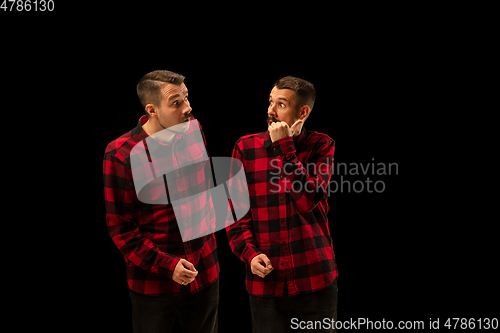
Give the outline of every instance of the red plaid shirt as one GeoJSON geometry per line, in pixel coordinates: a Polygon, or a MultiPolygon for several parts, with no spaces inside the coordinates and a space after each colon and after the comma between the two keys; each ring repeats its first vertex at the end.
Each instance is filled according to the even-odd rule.
{"type": "MultiPolygon", "coordinates": [[[[113,141],[106,148],[103,161],[105,202],[106,206],[106,219],[109,233],[112,239],[125,258],[127,265],[127,284],[134,291],[143,294],[157,296],[161,294],[180,294],[181,285],[175,282],[171,278],[176,265],[181,258],[185,259],[194,264],[199,273],[193,282],[188,285],[191,293],[195,293],[205,286],[217,280],[219,273],[219,267],[216,242],[214,234],[200,237],[187,242],[183,242],[174,211],[171,204],[148,204],[140,201],[137,196],[131,168],[130,157],[132,149],[139,143],[143,143],[147,150],[152,149],[145,144],[146,133],[141,126],[147,121],[147,116],[140,117],[137,127],[113,141]]],[[[211,204],[208,210],[211,219],[216,218],[211,204]]],[[[170,189],[171,196],[176,189],[170,189]]]]}
{"type": "Polygon", "coordinates": [[[231,249],[246,265],[246,288],[249,293],[256,296],[283,296],[284,284],[287,283],[288,294],[292,295],[320,290],[331,284],[338,275],[328,222],[328,185],[332,171],[335,142],[327,135],[312,131],[308,131],[303,128],[301,134],[294,138],[288,137],[272,142],[267,132],[245,136],[236,141],[232,156],[239,159],[243,162],[246,174],[250,199],[250,211],[241,219],[226,229],[231,249]],[[252,273],[249,265],[253,257],[262,253],[268,256],[274,269],[263,279],[252,273]]]}

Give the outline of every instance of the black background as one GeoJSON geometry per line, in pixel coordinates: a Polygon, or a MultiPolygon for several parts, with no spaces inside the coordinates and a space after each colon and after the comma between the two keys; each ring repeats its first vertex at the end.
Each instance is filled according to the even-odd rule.
{"type": "MultiPolygon", "coordinates": [[[[39,117],[49,122],[43,127],[43,143],[57,142],[55,164],[44,158],[56,174],[47,187],[38,184],[37,189],[51,189],[55,178],[62,191],[47,208],[67,199],[69,212],[56,210],[47,243],[55,249],[35,254],[44,265],[34,273],[50,277],[55,286],[30,289],[65,295],[63,300],[46,317],[51,326],[62,323],[66,331],[77,331],[74,326],[108,332],[131,332],[131,309],[125,277],[124,260],[106,230],[101,160],[107,143],[135,127],[143,111],[136,96],[135,85],[146,72],[163,68],[185,75],[194,116],[202,123],[211,156],[230,156],[235,140],[244,135],[264,131],[269,92],[277,78],[291,74],[308,80],[316,86],[317,100],[305,128],[328,134],[336,141],[335,163],[398,163],[398,175],[367,176],[385,183],[384,193],[331,193],[329,221],[339,272],[338,320],[365,318],[376,320],[423,320],[428,328],[429,318],[445,321],[448,317],[473,318],[498,317],[498,249],[493,216],[484,212],[498,203],[478,198],[486,192],[470,185],[479,182],[478,175],[470,166],[495,154],[480,155],[470,139],[478,130],[468,121],[476,109],[461,88],[477,62],[468,58],[464,41],[469,35],[466,18],[449,23],[450,11],[431,11],[421,14],[402,8],[359,8],[330,11],[321,8],[293,13],[267,8],[257,14],[220,7],[197,16],[187,8],[139,8],[135,6],[69,4],[57,0],[55,13],[2,13],[3,46],[3,67],[13,70],[5,85],[4,103],[15,102],[8,115],[28,116],[30,126],[37,126],[39,117]],[[53,142],[45,135],[56,134],[53,142]]],[[[224,232],[216,232],[221,271],[219,321],[219,332],[250,332],[250,310],[244,284],[244,265],[231,253],[224,232]]],[[[366,176],[344,176],[348,181],[366,180],[366,176]]],[[[8,121],[23,134],[18,122],[8,121]]],[[[29,253],[40,249],[35,242],[29,253]]]]}
{"type": "MultiPolygon", "coordinates": [[[[494,269],[488,258],[492,245],[486,241],[478,245],[468,217],[452,200],[446,171],[440,162],[446,152],[435,151],[435,126],[439,127],[439,115],[431,122],[428,117],[437,111],[432,80],[439,80],[440,74],[404,43],[367,34],[358,38],[356,43],[337,46],[333,37],[330,44],[325,38],[324,47],[288,52],[287,45],[271,41],[255,49],[242,43],[233,49],[218,49],[218,44],[181,45],[182,55],[172,57],[168,51],[144,54],[136,48],[131,56],[128,49],[111,55],[105,70],[113,79],[104,93],[112,95],[113,104],[94,106],[100,116],[95,118],[101,127],[101,151],[112,140],[134,127],[142,113],[135,91],[135,85],[143,74],[155,69],[168,69],[185,75],[194,114],[203,126],[210,154],[214,156],[230,156],[235,140],[243,135],[264,131],[269,92],[275,80],[286,75],[294,75],[309,80],[317,88],[317,101],[305,128],[328,134],[336,141],[335,163],[398,163],[398,175],[368,175],[372,181],[382,180],[385,185],[384,193],[357,193],[344,191],[331,194],[329,220],[339,272],[338,320],[365,318],[372,320],[423,320],[427,328],[429,319],[441,318],[441,326],[448,317],[493,317],[496,309],[487,305],[492,290],[494,269]]],[[[123,259],[106,233],[103,211],[95,224],[95,235],[100,248],[99,311],[95,312],[101,325],[130,329],[130,303],[124,278],[123,259]]],[[[222,332],[251,332],[248,298],[244,285],[244,266],[230,251],[224,231],[216,232],[221,269],[219,323],[222,332]]],[[[366,176],[343,175],[351,183],[357,180],[366,181],[366,176]]]]}

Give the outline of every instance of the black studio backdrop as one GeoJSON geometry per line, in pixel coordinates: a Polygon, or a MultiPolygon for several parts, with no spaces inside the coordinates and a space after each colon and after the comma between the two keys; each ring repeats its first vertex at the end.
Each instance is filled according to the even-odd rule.
{"type": "MultiPolygon", "coordinates": [[[[94,105],[95,122],[100,126],[101,141],[95,152],[96,207],[100,207],[93,224],[97,256],[92,264],[100,276],[93,281],[93,298],[97,301],[90,317],[106,332],[131,332],[131,306],[125,281],[124,260],[107,233],[101,175],[102,153],[109,142],[135,127],[143,112],[135,92],[136,83],[145,73],[157,69],[168,69],[185,75],[194,114],[203,127],[209,152],[213,156],[230,156],[236,140],[243,135],[265,131],[269,93],[275,81],[284,75],[294,75],[308,80],[315,85],[317,92],[316,105],[305,125],[307,129],[329,134],[336,142],[335,164],[344,165],[332,179],[331,187],[329,221],[339,273],[338,321],[360,318],[391,321],[396,324],[399,320],[424,321],[427,326],[430,319],[440,318],[442,324],[449,317],[493,317],[493,310],[484,303],[493,283],[485,261],[472,261],[482,252],[450,223],[447,214],[434,209],[440,205],[435,198],[436,178],[429,170],[429,154],[422,119],[429,109],[425,84],[431,72],[425,63],[415,61],[415,55],[408,50],[394,49],[390,44],[367,43],[362,47],[345,47],[340,54],[330,48],[314,49],[306,56],[263,52],[266,48],[246,51],[243,46],[213,55],[214,45],[175,56],[157,50],[147,55],[137,46],[126,46],[101,55],[100,65],[95,68],[96,81],[103,84],[95,93],[104,98],[94,105]],[[371,194],[366,186],[371,180],[371,194]]],[[[244,264],[231,253],[224,230],[216,233],[221,271],[220,283],[219,332],[251,332],[250,313],[244,282],[244,264]]]]}
{"type": "MultiPolygon", "coordinates": [[[[282,14],[283,10],[262,9],[262,17],[209,3],[210,10],[198,16],[183,2],[181,10],[173,9],[170,1],[167,8],[140,8],[115,3],[82,6],[82,2],[55,1],[55,12],[1,12],[3,62],[5,69],[3,102],[7,122],[23,138],[30,136],[30,147],[42,150],[43,156],[37,158],[29,152],[26,163],[15,162],[15,168],[43,163],[56,174],[52,177],[41,174],[49,185],[38,184],[30,170],[30,185],[21,189],[29,195],[32,187],[43,190],[56,186],[58,196],[36,194],[36,200],[46,198],[51,201],[39,210],[44,214],[43,229],[39,219],[31,219],[37,225],[29,230],[37,239],[27,244],[20,224],[5,221],[16,229],[5,234],[21,240],[30,266],[33,260],[42,260],[41,268],[26,270],[16,261],[15,265],[6,265],[29,279],[18,290],[29,292],[29,305],[21,307],[26,318],[46,309],[45,321],[25,320],[22,324],[35,323],[37,326],[64,326],[64,332],[132,332],[131,304],[125,279],[124,259],[107,233],[101,161],[108,143],[135,127],[143,112],[135,90],[138,81],[147,72],[163,68],[185,75],[193,113],[203,126],[211,156],[230,156],[235,141],[243,135],[265,131],[268,96],[274,82],[285,75],[295,75],[313,82],[317,92],[316,104],[304,127],[327,134],[336,141],[334,170],[339,172],[332,177],[329,222],[339,272],[338,320],[423,321],[429,329],[429,320],[440,319],[441,329],[447,318],[498,318],[498,242],[495,224],[498,221],[485,213],[488,207],[496,207],[493,179],[485,169],[477,172],[471,168],[485,164],[495,167],[493,149],[484,153],[479,150],[484,142],[473,142],[477,132],[485,132],[483,125],[489,118],[481,118],[480,126],[469,122],[480,109],[491,110],[474,101],[466,105],[469,86],[482,80],[468,80],[467,71],[491,73],[490,68],[476,67],[484,62],[481,44],[494,45],[491,40],[483,41],[486,31],[477,32],[471,19],[478,16],[453,13],[451,5],[440,11],[435,7],[409,9],[375,4],[377,10],[356,4],[352,12],[315,8],[313,13],[305,13],[308,6],[300,6],[300,13],[282,14]],[[47,299],[63,295],[64,300],[54,299],[58,307],[47,307],[47,299]],[[467,185],[481,183],[488,190],[472,190],[467,185]],[[56,155],[52,160],[44,155],[49,151],[56,155]],[[485,173],[491,179],[484,181],[478,177],[485,173]],[[43,230],[49,231],[44,239],[38,235],[43,230]],[[352,164],[368,172],[352,170],[352,164]],[[366,189],[369,177],[372,194],[366,189]],[[35,116],[48,122],[45,127],[35,116]],[[384,175],[380,165],[389,168],[384,175]],[[481,199],[486,193],[490,202],[481,199]],[[467,43],[467,37],[478,45],[467,43]]],[[[219,332],[251,332],[249,300],[244,286],[244,264],[231,253],[223,230],[216,233],[221,274],[220,274],[219,332]]],[[[19,156],[18,141],[9,145],[18,149],[12,156],[19,156]]]]}

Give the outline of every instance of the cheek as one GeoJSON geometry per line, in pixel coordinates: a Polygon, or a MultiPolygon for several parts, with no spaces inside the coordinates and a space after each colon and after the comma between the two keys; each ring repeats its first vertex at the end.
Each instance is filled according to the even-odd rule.
{"type": "Polygon", "coordinates": [[[179,113],[176,108],[172,108],[168,107],[164,109],[164,113],[163,114],[164,118],[166,118],[171,119],[176,118],[177,114],[179,113]]]}
{"type": "Polygon", "coordinates": [[[288,107],[284,109],[278,110],[278,115],[280,119],[281,120],[287,122],[289,121],[291,117],[291,113],[288,107]]]}
{"type": "Polygon", "coordinates": [[[176,125],[179,123],[183,116],[182,113],[182,111],[177,108],[170,108],[172,109],[167,109],[164,115],[165,121],[169,123],[170,125],[171,126],[176,125]]]}
{"type": "Polygon", "coordinates": [[[173,110],[167,107],[166,108],[165,107],[161,113],[160,111],[160,117],[159,117],[163,124],[167,124],[171,126],[172,121],[175,116],[173,113],[173,110]]]}

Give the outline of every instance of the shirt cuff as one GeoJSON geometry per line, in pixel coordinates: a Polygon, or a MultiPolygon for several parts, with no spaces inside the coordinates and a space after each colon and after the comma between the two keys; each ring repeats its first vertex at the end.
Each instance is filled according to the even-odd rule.
{"type": "Polygon", "coordinates": [[[180,260],[180,258],[167,255],[164,255],[162,259],[159,261],[158,266],[158,271],[163,275],[170,279],[172,279],[173,273],[177,264],[180,260]]]}
{"type": "Polygon", "coordinates": [[[255,246],[252,246],[247,248],[242,256],[242,257],[244,260],[248,265],[250,267],[251,260],[256,256],[263,253],[255,246]]]}
{"type": "Polygon", "coordinates": [[[280,155],[285,155],[289,153],[294,153],[296,150],[293,141],[291,137],[287,137],[277,140],[271,144],[271,148],[272,148],[275,154],[275,156],[280,155]]]}

